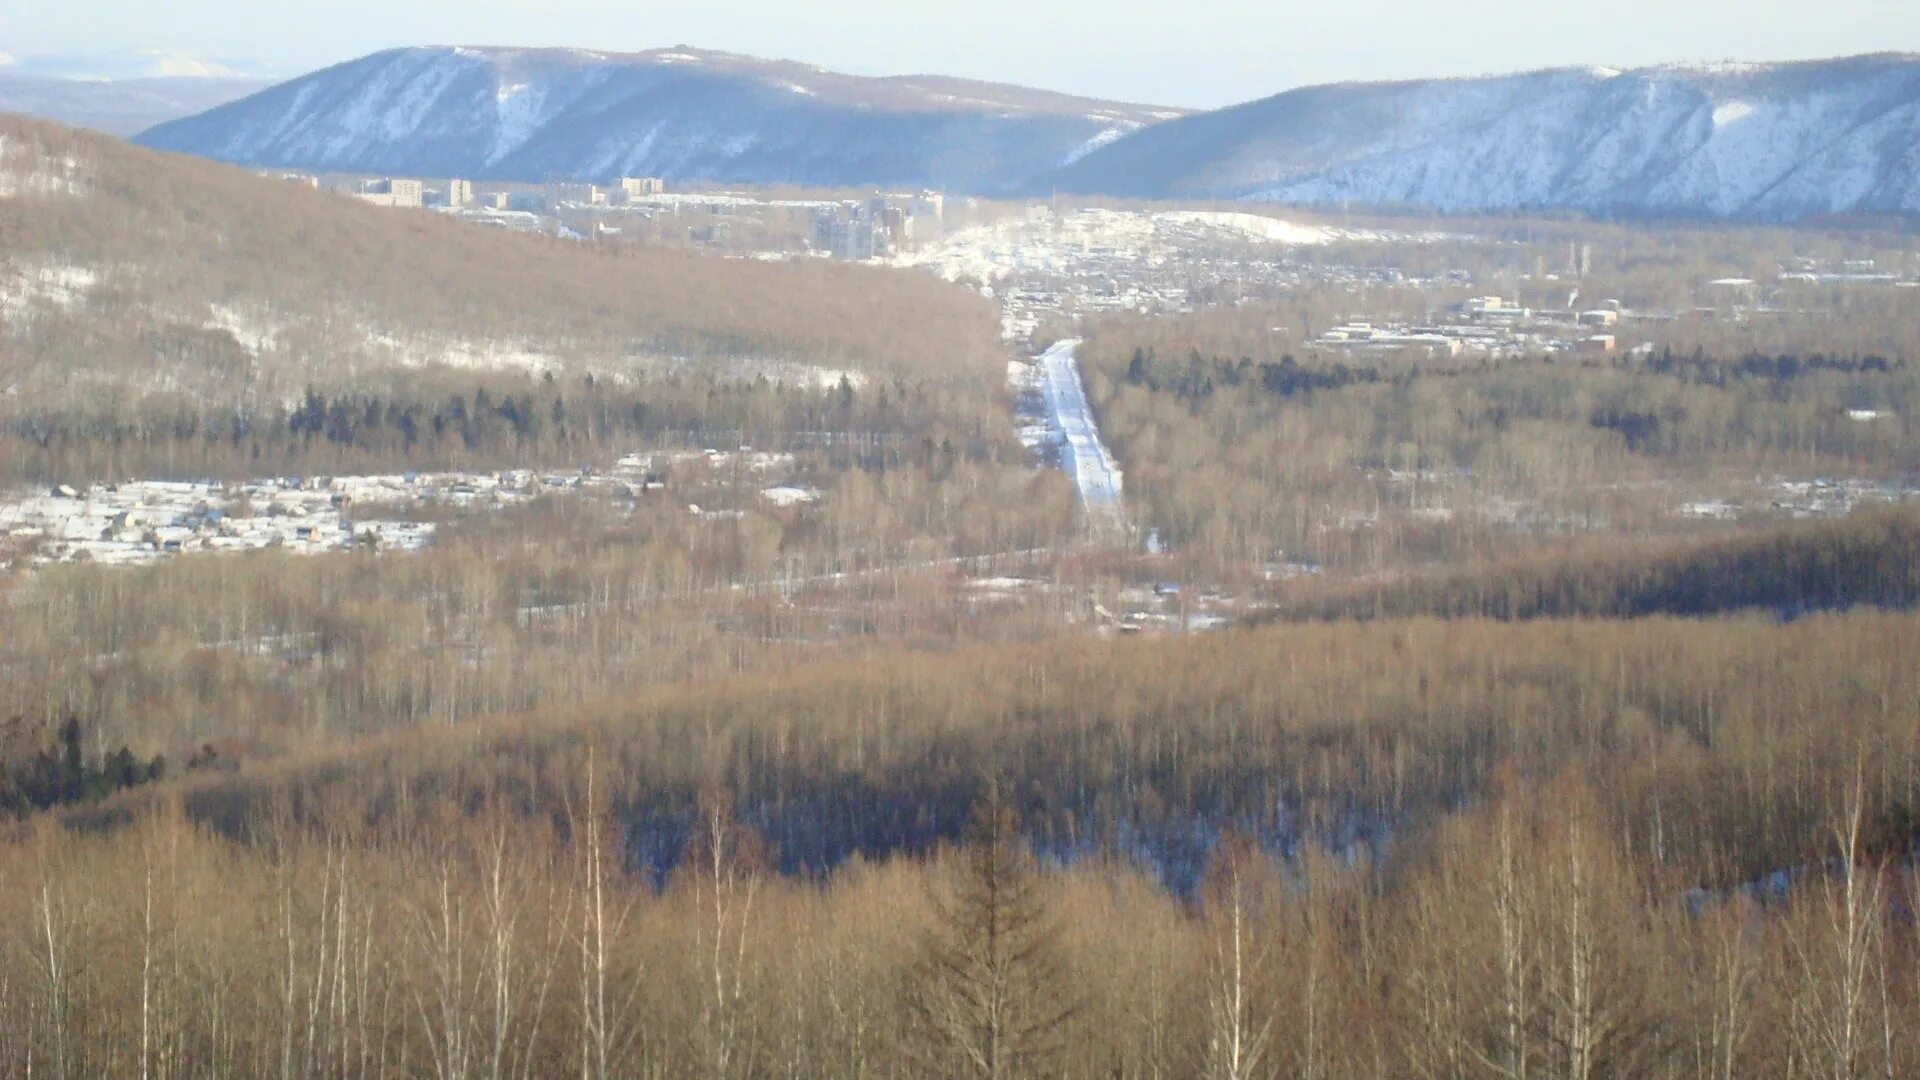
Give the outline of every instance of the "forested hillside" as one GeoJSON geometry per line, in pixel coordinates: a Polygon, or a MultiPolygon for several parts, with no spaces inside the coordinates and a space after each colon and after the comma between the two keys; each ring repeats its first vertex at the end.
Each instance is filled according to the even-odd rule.
{"type": "Polygon", "coordinates": [[[140,1062],[197,1060],[245,1071],[437,1073],[445,1059],[590,1075],[992,1075],[959,1062],[999,1039],[1038,1075],[1232,1075],[1223,1064],[1330,1076],[1494,1074],[1465,1060],[1528,1061],[1535,1076],[1902,1075],[1916,1058],[1912,923],[1901,918],[1915,808],[1914,615],[1861,614],[1778,625],[1766,620],[1513,624],[1420,622],[1285,628],[1207,638],[881,660],[644,695],[528,727],[424,734],[337,757],[191,779],[169,797],[134,793],[61,826],[43,821],[2,849],[8,934],[7,1069],[132,1074],[140,1062]],[[1004,1012],[970,1006],[984,985],[1006,988],[1004,1012]]]}
{"type": "Polygon", "coordinates": [[[297,404],[308,388],[369,390],[419,368],[654,379],[678,367],[756,371],[976,372],[997,370],[999,351],[991,308],[979,298],[925,278],[843,266],[704,259],[684,252],[646,250],[609,253],[575,242],[478,228],[422,212],[392,212],[292,184],[34,121],[0,117],[0,291],[7,317],[0,380],[16,414],[28,406],[95,416],[147,396],[239,410],[297,404]]]}
{"type": "Polygon", "coordinates": [[[1114,318],[1095,324],[1083,353],[1103,430],[1121,458],[1141,523],[1212,573],[1288,563],[1346,574],[1390,573],[1416,567],[1505,560],[1526,547],[1596,534],[1630,539],[1711,531],[1733,521],[1775,525],[1809,509],[1804,493],[1825,477],[1858,477],[1861,498],[1899,497],[1920,473],[1920,444],[1913,435],[1920,376],[1890,299],[1858,316],[1865,336],[1887,334],[1888,352],[1849,349],[1763,352],[1744,344],[1760,334],[1796,343],[1855,338],[1826,317],[1772,320],[1763,328],[1716,323],[1703,329],[1716,348],[1687,343],[1681,328],[1668,329],[1676,344],[1605,356],[1532,355],[1419,359],[1343,354],[1276,341],[1264,328],[1314,317],[1291,302],[1171,319],[1114,318]]]}
{"type": "Polygon", "coordinates": [[[1521,619],[1575,616],[1629,618],[1657,614],[1696,616],[1756,608],[1786,618],[1856,606],[1909,607],[1920,602],[1920,508],[1861,512],[1845,521],[1807,524],[1713,540],[1657,544],[1590,544],[1544,557],[1317,590],[1281,610],[1280,617],[1367,618],[1416,616],[1521,619]]]}

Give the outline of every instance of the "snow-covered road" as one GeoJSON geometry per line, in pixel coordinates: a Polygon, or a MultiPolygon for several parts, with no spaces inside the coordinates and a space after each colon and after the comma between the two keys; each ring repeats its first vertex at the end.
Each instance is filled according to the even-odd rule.
{"type": "Polygon", "coordinates": [[[1097,526],[1124,527],[1125,521],[1122,503],[1122,474],[1101,438],[1081,378],[1076,355],[1079,340],[1067,339],[1055,344],[1039,356],[1042,388],[1051,427],[1060,444],[1060,465],[1075,482],[1090,519],[1097,526]]]}

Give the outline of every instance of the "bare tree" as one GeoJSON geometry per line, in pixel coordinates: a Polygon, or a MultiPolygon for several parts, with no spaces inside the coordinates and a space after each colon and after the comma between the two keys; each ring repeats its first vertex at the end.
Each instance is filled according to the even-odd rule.
{"type": "Polygon", "coordinates": [[[468,912],[459,888],[454,881],[455,871],[451,858],[441,858],[431,898],[416,911],[413,930],[425,959],[427,988],[424,994],[416,983],[413,994],[438,1080],[460,1080],[468,1075],[476,1049],[473,1017],[470,1013],[472,986],[481,976],[469,975],[467,950],[468,912]]]}
{"type": "Polygon", "coordinates": [[[1209,951],[1206,991],[1207,1034],[1203,1074],[1211,1080],[1248,1080],[1273,1073],[1269,1058],[1276,1019],[1274,1003],[1265,996],[1263,983],[1275,947],[1270,927],[1263,918],[1264,909],[1271,900],[1266,861],[1250,837],[1231,831],[1220,840],[1205,888],[1205,914],[1209,951]]]}
{"type": "Polygon", "coordinates": [[[747,1053],[743,1003],[748,963],[749,933],[763,868],[763,857],[756,839],[733,818],[731,799],[716,787],[703,794],[700,803],[700,829],[694,849],[695,891],[704,915],[700,935],[710,988],[701,1008],[708,1069],[712,1080],[725,1080],[746,1070],[747,1053]]]}
{"type": "MultiPolygon", "coordinates": [[[[606,834],[605,823],[611,816],[597,773],[594,751],[589,750],[586,763],[585,800],[573,817],[574,842],[578,852],[576,885],[581,913],[578,938],[581,1023],[579,1052],[582,1080],[604,1080],[611,1075],[617,1052],[625,1045],[631,1001],[609,1000],[610,983],[618,979],[617,959],[613,954],[633,908],[616,892],[615,867],[609,867],[609,848],[614,845],[606,834]]],[[[620,988],[616,984],[610,988],[616,995],[620,988]]]]}
{"type": "Polygon", "coordinates": [[[1835,817],[1834,840],[1838,853],[1829,873],[1820,871],[1819,885],[1810,890],[1788,939],[1795,968],[1791,1001],[1792,1031],[1796,1058],[1810,1074],[1835,1080],[1852,1080],[1869,1075],[1873,1039],[1871,1009],[1874,1003],[1872,980],[1883,960],[1883,875],[1877,867],[1864,865],[1865,792],[1857,775],[1843,807],[1835,817]]]}

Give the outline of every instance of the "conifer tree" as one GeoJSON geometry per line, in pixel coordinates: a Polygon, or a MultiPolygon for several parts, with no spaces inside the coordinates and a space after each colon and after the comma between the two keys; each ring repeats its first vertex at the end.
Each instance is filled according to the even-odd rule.
{"type": "Polygon", "coordinates": [[[935,896],[936,925],[913,972],[910,999],[914,1022],[910,1052],[928,1076],[1009,1080],[1054,1076],[1059,1070],[1066,1028],[1078,1010],[1042,879],[1021,836],[1017,814],[995,782],[977,799],[962,850],[945,889],[935,896]]]}

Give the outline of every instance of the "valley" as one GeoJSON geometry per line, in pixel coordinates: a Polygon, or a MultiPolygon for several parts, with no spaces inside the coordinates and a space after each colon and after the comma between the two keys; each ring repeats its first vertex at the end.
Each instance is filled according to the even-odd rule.
{"type": "Polygon", "coordinates": [[[1166,108],[931,75],[855,75],[717,50],[402,46],[297,77],[123,139],[0,115],[0,1076],[510,1077],[943,1080],[1897,1077],[1920,1069],[1920,937],[1910,916],[1920,838],[1920,234],[1909,153],[1920,67],[1903,54],[1796,63],[1663,65],[1309,87],[1219,111],[1166,108]]]}

